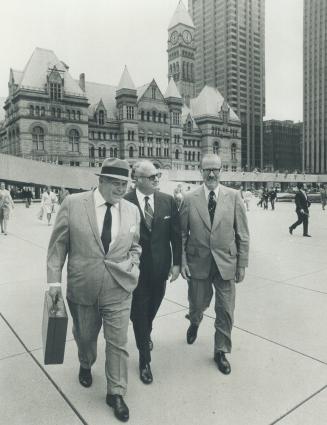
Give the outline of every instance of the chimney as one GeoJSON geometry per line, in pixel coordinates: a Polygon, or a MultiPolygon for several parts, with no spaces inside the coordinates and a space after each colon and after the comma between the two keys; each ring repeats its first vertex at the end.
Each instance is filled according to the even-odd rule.
{"type": "Polygon", "coordinates": [[[81,75],[80,73],[79,80],[79,85],[83,92],[85,92],[85,75],[83,72],[81,75]]]}

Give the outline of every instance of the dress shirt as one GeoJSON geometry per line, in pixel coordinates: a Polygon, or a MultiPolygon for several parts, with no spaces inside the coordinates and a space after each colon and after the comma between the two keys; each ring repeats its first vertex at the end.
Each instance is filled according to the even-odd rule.
{"type": "MultiPolygon", "coordinates": [[[[205,196],[208,204],[209,200],[209,195],[211,191],[211,189],[210,191],[204,183],[203,187],[204,185],[205,196]]],[[[215,194],[215,199],[217,203],[219,191],[219,183],[218,186],[213,191],[215,194]]]]}
{"type": "MultiPolygon", "coordinates": [[[[93,196],[95,208],[96,218],[99,234],[101,237],[105,214],[107,209],[106,202],[102,196],[98,188],[94,192],[94,198],[93,196]]],[[[120,224],[120,218],[119,203],[117,203],[112,205],[111,210],[112,219],[111,234],[111,240],[110,244],[112,244],[114,242],[118,235],[120,224]]],[[[61,283],[57,282],[55,283],[50,283],[49,286],[61,286],[61,283]]]]}
{"type": "Polygon", "coordinates": [[[145,211],[144,213],[145,203],[145,198],[146,196],[149,198],[148,202],[150,205],[154,213],[154,196],[153,194],[147,195],[144,194],[137,189],[136,190],[136,195],[141,209],[144,217],[145,217],[145,211]]]}

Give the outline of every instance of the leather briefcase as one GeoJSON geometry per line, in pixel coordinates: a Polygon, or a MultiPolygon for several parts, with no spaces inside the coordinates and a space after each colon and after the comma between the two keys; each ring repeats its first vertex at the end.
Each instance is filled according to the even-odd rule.
{"type": "Polygon", "coordinates": [[[45,293],[42,329],[43,348],[44,358],[44,365],[53,364],[62,364],[64,360],[65,345],[66,339],[68,319],[66,310],[63,298],[57,297],[54,303],[47,290],[45,293]]]}

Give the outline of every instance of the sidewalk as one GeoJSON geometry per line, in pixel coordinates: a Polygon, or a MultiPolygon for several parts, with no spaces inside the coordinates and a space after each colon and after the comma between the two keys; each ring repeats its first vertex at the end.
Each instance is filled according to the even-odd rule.
{"type": "MultiPolygon", "coordinates": [[[[258,209],[252,199],[251,210],[248,214],[251,236],[250,266],[247,270],[245,281],[237,286],[237,301],[233,334],[233,351],[230,357],[232,374],[226,377],[218,371],[213,360],[214,313],[213,305],[209,308],[200,328],[197,341],[190,347],[185,338],[188,322],[184,317],[187,312],[187,284],[182,278],[168,285],[166,296],[155,323],[153,334],[154,347],[152,365],[154,381],[149,387],[142,384],[138,376],[138,356],[131,326],[129,336],[130,363],[128,392],[126,399],[130,412],[130,425],[265,425],[277,423],[281,425],[325,425],[327,421],[327,269],[327,211],[322,211],[319,204],[312,204],[309,231],[313,238],[303,238],[301,229],[296,229],[291,237],[287,228],[296,218],[293,203],[277,203],[275,211],[258,209]]],[[[0,235],[0,425],[69,425],[82,424],[95,425],[118,424],[111,409],[105,404],[104,343],[102,332],[99,337],[98,359],[93,370],[94,383],[90,389],[81,388],[77,378],[78,371],[77,350],[71,334],[71,320],[69,324],[64,365],[43,366],[42,353],[41,326],[46,273],[46,250],[52,228],[36,219],[39,204],[33,204],[29,209],[17,204],[8,229],[8,236],[0,235]]]]}

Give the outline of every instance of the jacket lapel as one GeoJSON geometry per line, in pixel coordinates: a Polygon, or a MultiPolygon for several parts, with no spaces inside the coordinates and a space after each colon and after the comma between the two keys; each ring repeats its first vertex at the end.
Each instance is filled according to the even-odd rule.
{"type": "Polygon", "coordinates": [[[96,240],[102,251],[104,254],[104,250],[102,242],[99,233],[96,217],[94,201],[93,196],[93,192],[95,191],[91,191],[85,199],[84,198],[86,213],[87,213],[90,225],[91,228],[96,240]]]}
{"type": "Polygon", "coordinates": [[[217,204],[216,206],[213,224],[211,230],[214,231],[214,230],[218,225],[224,214],[224,211],[226,196],[227,193],[224,186],[220,184],[219,188],[217,204]]]}
{"type": "Polygon", "coordinates": [[[195,205],[201,218],[204,222],[210,231],[211,229],[211,223],[208,208],[207,201],[205,196],[205,192],[203,186],[201,186],[200,189],[195,192],[194,193],[195,205]]]}

